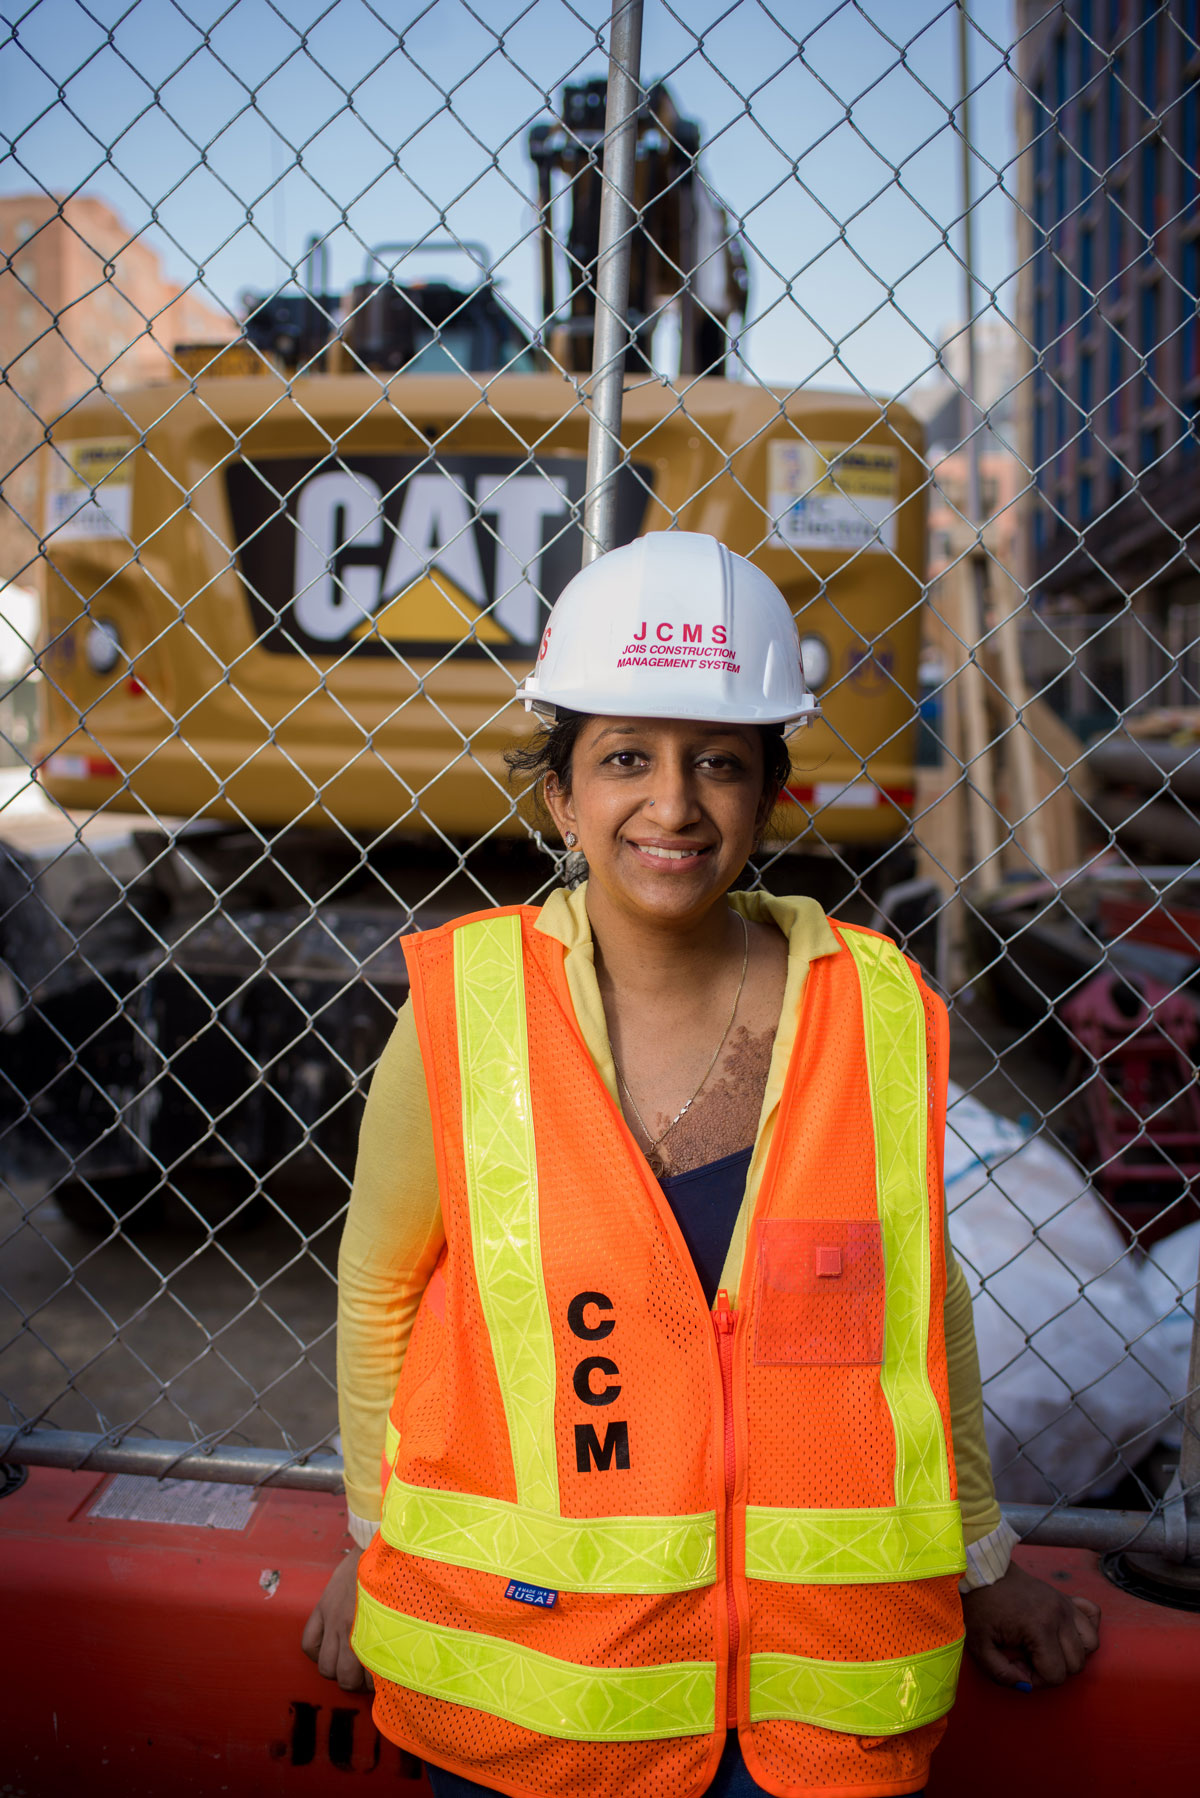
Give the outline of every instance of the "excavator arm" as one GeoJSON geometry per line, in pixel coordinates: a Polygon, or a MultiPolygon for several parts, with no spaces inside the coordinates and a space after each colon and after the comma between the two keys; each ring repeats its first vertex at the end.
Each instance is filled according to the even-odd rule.
{"type": "MultiPolygon", "coordinates": [[[[742,241],[699,169],[699,125],[682,117],[664,83],[648,88],[638,119],[635,199],[638,221],[631,248],[628,370],[650,367],[650,343],[658,324],[673,313],[679,321],[680,375],[726,375],[728,354],[736,340],[734,321],[744,319],[748,298],[748,272],[742,241]]],[[[596,78],[564,87],[560,120],[535,124],[527,144],[537,174],[542,312],[551,356],[572,373],[591,369],[607,81],[596,78]],[[566,263],[566,287],[561,306],[557,296],[556,264],[566,263]],[[562,208],[569,212],[565,232],[555,228],[562,208]]]]}

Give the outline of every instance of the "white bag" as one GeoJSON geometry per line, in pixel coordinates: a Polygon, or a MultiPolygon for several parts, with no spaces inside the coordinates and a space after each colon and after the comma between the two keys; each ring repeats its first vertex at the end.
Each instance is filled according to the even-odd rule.
{"type": "Polygon", "coordinates": [[[951,1084],[948,1110],[945,1171],[951,1242],[971,1287],[984,1393],[985,1423],[1000,1498],[1034,1504],[1060,1497],[1098,1496],[1112,1489],[1169,1426],[1174,1380],[1171,1352],[1152,1333],[1162,1312],[1152,1306],[1129,1256],[1127,1243],[1095,1194],[1067,1157],[1044,1140],[1001,1118],[951,1084]]]}
{"type": "Polygon", "coordinates": [[[1200,1220],[1178,1230],[1153,1245],[1139,1270],[1142,1290],[1157,1321],[1148,1337],[1169,1360],[1171,1368],[1170,1389],[1179,1409],[1162,1433],[1162,1440],[1178,1450],[1182,1443],[1181,1409],[1187,1385],[1200,1253],[1200,1220]]]}

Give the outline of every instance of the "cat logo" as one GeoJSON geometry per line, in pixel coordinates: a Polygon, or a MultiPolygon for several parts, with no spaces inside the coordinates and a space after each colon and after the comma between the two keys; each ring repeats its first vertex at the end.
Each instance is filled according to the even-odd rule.
{"type": "MultiPolygon", "coordinates": [[[[528,659],[538,643],[549,607],[581,564],[581,517],[585,475],[583,458],[549,458],[535,464],[508,457],[428,456],[338,456],[316,465],[291,459],[233,463],[226,476],[240,572],[261,645],[268,651],[326,656],[355,652],[425,657],[459,653],[528,659]]],[[[649,468],[622,469],[618,500],[618,541],[637,535],[651,486],[649,468]]]]}

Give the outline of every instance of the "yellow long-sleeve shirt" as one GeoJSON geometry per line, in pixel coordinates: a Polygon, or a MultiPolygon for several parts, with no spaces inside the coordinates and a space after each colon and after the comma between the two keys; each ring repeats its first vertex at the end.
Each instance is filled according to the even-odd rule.
{"type": "MultiPolygon", "coordinates": [[[[338,1357],[339,1411],[351,1532],[364,1547],[380,1518],[379,1471],[388,1414],[419,1304],[444,1242],[428,1097],[412,1013],[404,1007],[376,1071],[364,1113],[353,1189],[339,1256],[338,1357]]],[[[968,1554],[968,1584],[986,1584],[1004,1571],[1014,1535],[1000,1520],[983,1426],[982,1399],[968,1284],[951,1257],[944,1307],[954,1445],[968,1554]]],[[[738,1289],[748,1225],[768,1157],[810,962],[839,948],[817,902],[753,892],[730,894],[730,903],[752,921],[774,923],[789,940],[787,979],[746,1189],[719,1283],[733,1293],[738,1289]]],[[[619,1103],[611,1049],[595,970],[585,888],[551,894],[536,927],[565,944],[565,977],[584,1041],[614,1101],[619,1103]]]]}

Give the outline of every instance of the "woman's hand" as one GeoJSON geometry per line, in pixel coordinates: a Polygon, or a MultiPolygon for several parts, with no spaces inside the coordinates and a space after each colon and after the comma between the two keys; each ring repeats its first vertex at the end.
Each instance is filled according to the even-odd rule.
{"type": "Polygon", "coordinates": [[[1009,1686],[1056,1686],[1083,1669],[1088,1656],[1098,1648],[1100,1609],[1091,1599],[1070,1597],[1025,1571],[1013,1561],[1000,1581],[963,1594],[967,1649],[984,1672],[996,1683],[1009,1686]]]}
{"type": "Polygon", "coordinates": [[[373,1679],[354,1654],[350,1640],[356,1602],[359,1553],[355,1550],[345,1554],[334,1571],[304,1628],[301,1645],[305,1653],[316,1662],[322,1676],[335,1680],[344,1691],[351,1692],[363,1689],[373,1691],[373,1679]]]}

